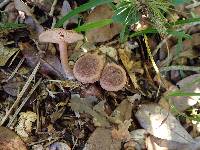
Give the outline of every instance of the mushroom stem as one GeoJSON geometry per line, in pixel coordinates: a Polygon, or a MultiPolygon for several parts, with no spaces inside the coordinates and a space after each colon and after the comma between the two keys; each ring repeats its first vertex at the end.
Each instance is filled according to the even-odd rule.
{"type": "Polygon", "coordinates": [[[74,76],[72,71],[68,63],[68,57],[67,48],[67,44],[65,42],[61,42],[59,43],[60,57],[61,63],[64,70],[65,74],[68,79],[74,79],[74,76]]]}

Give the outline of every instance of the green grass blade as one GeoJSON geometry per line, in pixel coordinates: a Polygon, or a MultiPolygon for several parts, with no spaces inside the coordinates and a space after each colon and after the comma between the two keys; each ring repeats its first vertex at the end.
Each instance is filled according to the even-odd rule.
{"type": "MultiPolygon", "coordinates": [[[[168,23],[168,27],[172,27],[178,25],[183,25],[191,23],[198,22],[200,21],[200,18],[191,18],[184,20],[180,20],[172,23],[168,23]]],[[[152,28],[147,28],[147,29],[136,32],[130,35],[131,39],[133,37],[140,36],[145,34],[154,33],[158,33],[158,31],[156,29],[152,28]]],[[[173,30],[171,30],[166,31],[170,34],[176,33],[171,31],[173,30]]]]}
{"type": "Polygon", "coordinates": [[[200,22],[200,18],[199,17],[197,18],[189,18],[185,20],[179,20],[175,22],[168,23],[169,25],[169,27],[179,25],[184,25],[189,23],[200,22]]]}
{"type": "Polygon", "coordinates": [[[167,95],[170,96],[174,96],[172,97],[177,96],[200,96],[200,93],[193,93],[180,91],[174,91],[176,92],[172,92],[167,95]]]}
{"type": "Polygon", "coordinates": [[[1,30],[10,29],[14,29],[23,28],[27,26],[25,24],[11,23],[0,23],[0,28],[1,30]]]}
{"type": "Polygon", "coordinates": [[[57,26],[57,28],[62,26],[64,23],[66,21],[72,17],[91,8],[96,6],[112,2],[112,0],[93,0],[89,1],[89,2],[82,5],[69,12],[68,14],[64,16],[59,20],[58,21],[55,25],[56,28],[57,26]]]}
{"type": "Polygon", "coordinates": [[[94,22],[90,22],[82,25],[74,29],[76,32],[86,31],[97,28],[103,27],[103,26],[111,24],[113,22],[112,19],[105,19],[97,21],[94,22]]]}

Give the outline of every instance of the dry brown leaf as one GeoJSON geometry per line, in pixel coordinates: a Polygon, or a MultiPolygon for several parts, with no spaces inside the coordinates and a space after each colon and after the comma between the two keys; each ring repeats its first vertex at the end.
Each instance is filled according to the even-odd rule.
{"type": "MultiPolygon", "coordinates": [[[[98,42],[103,42],[107,41],[111,39],[121,31],[121,25],[117,24],[112,24],[100,28],[89,30],[91,31],[86,31],[86,37],[88,40],[88,41],[93,43],[98,42]]],[[[110,19],[112,16],[114,12],[113,12],[112,8],[111,8],[107,5],[100,5],[102,6],[97,6],[89,15],[86,20],[87,23],[97,21],[99,21],[103,19],[110,19]]]]}
{"type": "Polygon", "coordinates": [[[29,111],[25,112],[20,113],[19,121],[18,124],[15,128],[15,130],[18,134],[19,135],[24,138],[28,138],[29,134],[30,132],[31,134],[32,128],[32,124],[36,121],[37,117],[36,113],[29,111]]]}
{"type": "Polygon", "coordinates": [[[27,150],[25,143],[23,142],[17,134],[8,128],[2,127],[1,125],[0,130],[0,149],[3,150],[27,150]]]}
{"type": "Polygon", "coordinates": [[[181,112],[192,106],[196,104],[200,98],[200,96],[178,96],[168,97],[166,96],[172,92],[180,90],[187,93],[200,93],[200,83],[199,85],[200,79],[200,74],[195,74],[190,76],[189,76],[179,81],[177,84],[179,88],[175,87],[176,86],[171,86],[168,90],[168,91],[164,93],[164,96],[160,99],[159,103],[164,107],[168,109],[169,109],[171,105],[174,105],[177,110],[181,112]]]}
{"type": "Polygon", "coordinates": [[[40,73],[50,75],[55,76],[62,79],[66,76],[64,76],[64,70],[63,72],[62,66],[59,59],[55,55],[49,54],[48,54],[42,58],[42,56],[28,43],[20,43],[19,45],[22,53],[25,58],[28,65],[32,67],[34,67],[40,59],[41,65],[39,72],[40,70],[40,73]]]}
{"type": "Polygon", "coordinates": [[[26,13],[27,16],[32,16],[32,14],[31,10],[23,1],[19,0],[14,0],[15,7],[18,11],[22,11],[26,13]]]}
{"type": "Polygon", "coordinates": [[[128,99],[124,99],[120,104],[113,112],[110,117],[109,116],[110,121],[114,122],[116,124],[122,124],[126,121],[131,119],[133,106],[129,100],[128,99]]]}
{"type": "Polygon", "coordinates": [[[4,66],[11,57],[18,51],[19,51],[19,48],[8,48],[5,44],[4,42],[0,41],[0,66],[4,66]]]}
{"type": "Polygon", "coordinates": [[[84,148],[84,150],[120,150],[121,148],[121,142],[122,142],[121,140],[117,140],[112,138],[111,130],[109,129],[101,128],[97,128],[92,134],[89,138],[84,148]]]}
{"type": "Polygon", "coordinates": [[[163,108],[157,104],[145,104],[140,107],[140,108],[136,113],[135,115],[141,126],[146,130],[152,135],[158,138],[182,143],[187,143],[185,144],[191,143],[195,143],[190,134],[182,127],[180,123],[171,113],[167,111],[163,108]]]}
{"type": "Polygon", "coordinates": [[[104,114],[100,114],[99,112],[95,111],[95,109],[93,107],[88,101],[91,101],[86,99],[88,99],[91,97],[85,98],[80,98],[80,96],[76,95],[72,95],[71,98],[70,103],[71,101],[71,106],[72,110],[76,111],[74,112],[84,113],[91,114],[89,115],[93,116],[93,121],[96,127],[97,126],[106,127],[110,127],[110,123],[109,122],[104,114]]]}
{"type": "Polygon", "coordinates": [[[149,135],[146,139],[146,146],[148,150],[198,150],[199,146],[198,148],[198,143],[190,144],[181,143],[172,141],[165,140],[157,138],[154,137],[150,135],[150,137],[149,135]]]}
{"type": "Polygon", "coordinates": [[[24,84],[24,82],[20,81],[12,81],[10,82],[9,82],[4,85],[3,86],[4,91],[10,95],[13,96],[17,96],[20,90],[20,89],[24,84]]]}
{"type": "Polygon", "coordinates": [[[127,71],[132,82],[132,83],[136,89],[139,89],[140,88],[138,84],[137,83],[137,78],[135,74],[132,69],[133,69],[133,61],[131,59],[131,52],[129,51],[127,51],[123,49],[119,49],[118,52],[119,50],[119,56],[123,64],[127,71]]]}
{"type": "Polygon", "coordinates": [[[115,127],[112,131],[112,137],[113,139],[124,140],[130,139],[130,132],[128,130],[131,125],[132,119],[128,120],[126,120],[122,123],[119,124],[117,130],[115,127]]]}

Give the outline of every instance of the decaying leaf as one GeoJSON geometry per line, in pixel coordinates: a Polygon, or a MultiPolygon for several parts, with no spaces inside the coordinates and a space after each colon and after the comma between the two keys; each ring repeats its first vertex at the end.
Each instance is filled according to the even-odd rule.
{"type": "Polygon", "coordinates": [[[176,109],[181,112],[192,106],[196,104],[200,98],[200,96],[172,96],[168,97],[167,95],[173,92],[179,91],[189,93],[200,93],[200,74],[196,74],[189,76],[181,80],[177,83],[178,88],[174,86],[171,86],[161,99],[159,103],[166,108],[171,108],[168,106],[172,105],[170,106],[174,105],[175,109],[176,109]]]}
{"type": "Polygon", "coordinates": [[[142,129],[136,129],[138,130],[134,130],[130,132],[130,140],[129,138],[128,142],[131,141],[135,141],[136,143],[134,146],[134,147],[136,150],[145,149],[146,145],[145,147],[145,141],[147,134],[146,130],[142,129]]]}
{"type": "Polygon", "coordinates": [[[183,128],[178,120],[169,112],[164,109],[160,106],[156,104],[145,104],[140,107],[140,108],[136,113],[135,115],[141,126],[148,132],[152,135],[158,138],[181,143],[186,143],[186,144],[190,143],[194,143],[194,141],[188,132],[183,128]]]}
{"type": "Polygon", "coordinates": [[[140,88],[138,84],[137,83],[137,79],[135,75],[135,74],[132,69],[133,69],[133,61],[131,59],[131,51],[127,51],[123,49],[119,49],[118,52],[119,50],[119,56],[123,64],[126,69],[133,84],[136,89],[139,89],[140,88]]]}
{"type": "Polygon", "coordinates": [[[16,133],[9,129],[1,126],[0,129],[0,149],[3,150],[27,150],[27,148],[25,144],[16,133]]]}
{"type": "Polygon", "coordinates": [[[112,138],[114,139],[125,140],[130,139],[130,132],[128,130],[131,125],[132,119],[128,120],[125,120],[123,123],[119,124],[117,130],[115,127],[112,131],[112,138]]]}
{"type": "Polygon", "coordinates": [[[31,16],[32,16],[32,14],[31,10],[23,1],[19,0],[14,0],[15,7],[18,11],[22,11],[26,13],[26,15],[31,16]]]}
{"type": "Polygon", "coordinates": [[[96,129],[92,134],[88,140],[84,148],[84,150],[120,150],[121,148],[121,142],[122,142],[121,140],[117,140],[112,138],[111,130],[110,129],[100,128],[100,127],[96,129]]]}
{"type": "Polygon", "coordinates": [[[65,110],[65,107],[61,107],[61,108],[54,112],[50,115],[51,121],[52,123],[61,118],[65,110]]]}
{"type": "Polygon", "coordinates": [[[115,48],[102,45],[99,49],[102,53],[108,56],[113,59],[113,60],[118,61],[118,57],[117,50],[115,48]]]}
{"type": "Polygon", "coordinates": [[[27,64],[32,67],[34,67],[40,59],[41,65],[40,69],[39,71],[44,74],[47,74],[55,76],[62,79],[63,77],[64,79],[64,72],[62,68],[62,66],[59,59],[54,55],[51,55],[47,54],[47,55],[43,57],[39,55],[37,51],[35,50],[33,46],[32,46],[28,43],[20,43],[20,48],[22,52],[22,53],[26,59],[27,64]]]}
{"type": "Polygon", "coordinates": [[[9,82],[4,85],[3,86],[4,91],[10,95],[13,96],[17,96],[18,92],[19,94],[20,88],[21,87],[24,85],[24,82],[20,81],[12,81],[10,82],[9,82]]]}
{"type": "MultiPolygon", "coordinates": [[[[94,29],[91,30],[86,32],[86,37],[89,42],[103,42],[107,41],[111,39],[121,31],[121,25],[117,24],[112,24],[100,28],[94,29]]],[[[99,21],[103,19],[110,19],[112,16],[114,12],[113,12],[112,8],[111,8],[107,5],[100,5],[102,6],[97,6],[89,15],[87,18],[87,23],[97,21],[99,21]]]]}
{"type": "Polygon", "coordinates": [[[71,100],[71,106],[72,110],[76,111],[74,112],[84,113],[91,114],[89,115],[93,116],[93,121],[95,124],[95,126],[110,127],[110,124],[106,117],[93,109],[93,106],[87,102],[86,98],[81,98],[77,95],[72,95],[70,102],[71,100]]]}
{"type": "Polygon", "coordinates": [[[109,118],[110,120],[116,124],[122,124],[126,121],[130,120],[132,115],[132,110],[133,106],[129,100],[128,99],[124,99],[120,104],[113,112],[109,118]]]}
{"type": "Polygon", "coordinates": [[[15,128],[15,130],[18,134],[19,135],[24,138],[26,138],[30,135],[29,134],[32,130],[32,124],[36,121],[37,117],[36,113],[29,111],[25,112],[20,113],[20,115],[18,124],[15,128]]]}
{"type": "Polygon", "coordinates": [[[4,42],[0,41],[0,66],[4,66],[6,63],[10,58],[12,56],[18,51],[19,51],[19,48],[8,48],[5,44],[4,46],[4,42]]]}
{"type": "Polygon", "coordinates": [[[161,139],[153,137],[154,136],[151,136],[151,135],[146,138],[146,146],[148,150],[198,150],[199,148],[199,147],[198,143],[192,143],[194,144],[190,143],[186,144],[187,143],[182,143],[171,141],[161,139]]]}

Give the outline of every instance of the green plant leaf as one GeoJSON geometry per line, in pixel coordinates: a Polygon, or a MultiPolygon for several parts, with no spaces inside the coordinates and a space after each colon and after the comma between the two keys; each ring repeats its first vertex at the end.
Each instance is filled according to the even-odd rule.
{"type": "Polygon", "coordinates": [[[128,39],[129,33],[131,31],[128,30],[128,26],[125,25],[122,29],[120,33],[120,42],[123,43],[128,39]]]}
{"type": "Polygon", "coordinates": [[[167,95],[169,96],[200,96],[200,93],[190,93],[182,91],[174,91],[176,92],[172,92],[167,95]]]}
{"type": "Polygon", "coordinates": [[[177,5],[179,5],[187,2],[188,3],[192,0],[172,0],[172,4],[177,5]]]}
{"type": "Polygon", "coordinates": [[[114,16],[112,18],[114,22],[119,23],[126,25],[130,25],[135,23],[139,21],[139,16],[140,18],[138,10],[137,5],[134,5],[132,1],[132,3],[130,2],[122,1],[124,2],[121,2],[115,11],[114,16]]]}
{"type": "Polygon", "coordinates": [[[55,25],[56,28],[57,26],[57,28],[62,26],[64,23],[66,21],[72,17],[91,8],[100,5],[112,2],[112,0],[90,0],[89,2],[82,5],[69,12],[68,14],[64,16],[59,20],[58,21],[55,25]]]}
{"type": "Polygon", "coordinates": [[[0,23],[0,28],[1,30],[8,29],[14,29],[23,28],[27,26],[25,24],[11,23],[0,23]]]}
{"type": "MultiPolygon", "coordinates": [[[[174,22],[168,24],[168,27],[173,27],[179,25],[183,25],[191,23],[198,22],[200,21],[200,18],[188,18],[190,19],[182,20],[181,20],[174,22]]],[[[140,36],[146,34],[154,33],[158,33],[158,31],[154,28],[147,28],[147,29],[135,32],[130,35],[131,39],[133,37],[140,36]]],[[[181,36],[182,35],[184,34],[181,32],[176,31],[177,35],[181,36]]],[[[182,37],[185,38],[189,38],[189,35],[186,34],[182,37]]],[[[175,31],[172,32],[172,30],[170,30],[167,31],[169,32],[171,31],[171,35],[172,34],[175,34],[175,31]]]]}
{"type": "Polygon", "coordinates": [[[113,23],[112,19],[103,19],[103,20],[92,22],[87,23],[80,26],[74,29],[76,32],[87,31],[93,29],[102,27],[106,25],[108,25],[112,23],[113,23]]]}

